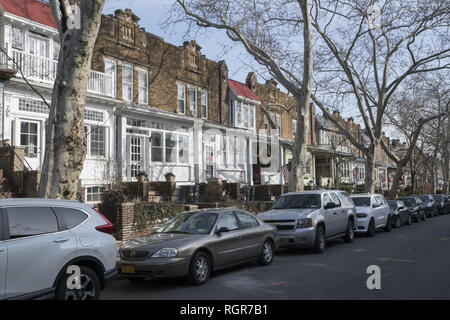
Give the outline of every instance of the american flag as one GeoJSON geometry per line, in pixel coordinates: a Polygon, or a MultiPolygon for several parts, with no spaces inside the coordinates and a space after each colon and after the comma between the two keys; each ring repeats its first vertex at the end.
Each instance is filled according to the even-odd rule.
{"type": "Polygon", "coordinates": [[[285,166],[281,166],[281,170],[283,173],[285,179],[285,183],[289,183],[289,167],[288,169],[287,165],[283,165],[285,166]]]}

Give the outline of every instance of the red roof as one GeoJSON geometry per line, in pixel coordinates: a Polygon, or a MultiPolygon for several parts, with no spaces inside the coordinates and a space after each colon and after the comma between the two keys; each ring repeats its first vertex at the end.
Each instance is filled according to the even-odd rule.
{"type": "Polygon", "coordinates": [[[50,6],[47,4],[37,0],[0,0],[0,6],[7,12],[36,22],[53,28],[57,28],[50,6]]]}
{"type": "Polygon", "coordinates": [[[239,96],[241,96],[259,102],[260,100],[259,98],[254,91],[253,91],[246,85],[242,83],[230,79],[229,78],[228,83],[232,90],[239,96]]]}

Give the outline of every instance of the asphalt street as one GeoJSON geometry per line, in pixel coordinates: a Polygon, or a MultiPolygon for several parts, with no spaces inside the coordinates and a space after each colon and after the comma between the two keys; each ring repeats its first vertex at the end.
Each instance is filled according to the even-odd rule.
{"type": "Polygon", "coordinates": [[[387,232],[379,231],[374,238],[359,236],[350,245],[338,239],[328,243],[326,252],[319,255],[307,250],[278,251],[271,266],[262,267],[252,263],[215,273],[205,285],[197,287],[190,286],[182,279],[167,279],[149,280],[139,284],[132,284],[125,280],[118,280],[102,294],[102,299],[165,299],[172,300],[185,299],[189,300],[216,299],[249,299],[253,300],[268,299],[444,299],[450,299],[450,215],[429,218],[424,222],[417,223],[387,232]],[[368,290],[366,283],[368,277],[367,270],[369,265],[378,265],[381,270],[381,290],[368,290]]]}

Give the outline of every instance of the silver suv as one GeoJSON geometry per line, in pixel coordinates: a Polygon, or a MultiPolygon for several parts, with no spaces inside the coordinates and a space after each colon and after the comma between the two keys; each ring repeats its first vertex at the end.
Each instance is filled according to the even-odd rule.
{"type": "Polygon", "coordinates": [[[0,299],[29,299],[46,298],[69,299],[98,299],[101,290],[117,273],[115,266],[117,251],[116,241],[112,235],[113,226],[107,219],[88,205],[73,201],[42,199],[9,199],[0,201],[0,299]]]}
{"type": "Polygon", "coordinates": [[[354,236],[356,217],[356,210],[353,202],[347,192],[336,190],[317,190],[319,191],[301,192],[294,192],[285,194],[279,197],[270,210],[260,214],[259,217],[267,223],[274,224],[277,228],[277,232],[280,238],[280,247],[291,248],[314,248],[316,252],[322,253],[325,249],[327,240],[343,237],[346,242],[353,242],[354,236]]]}

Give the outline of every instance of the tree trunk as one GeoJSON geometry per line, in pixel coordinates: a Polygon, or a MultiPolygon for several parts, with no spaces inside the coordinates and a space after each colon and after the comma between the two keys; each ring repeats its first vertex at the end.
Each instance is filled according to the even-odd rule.
{"type": "Polygon", "coordinates": [[[372,193],[376,192],[375,191],[375,184],[376,180],[374,176],[375,164],[375,149],[374,147],[370,147],[366,155],[367,163],[366,161],[365,176],[365,192],[372,193]]]}
{"type": "Polygon", "coordinates": [[[307,149],[309,126],[309,107],[307,103],[305,107],[305,99],[300,97],[297,99],[296,97],[297,109],[299,115],[297,119],[297,130],[295,136],[294,142],[293,153],[292,166],[290,174],[288,189],[291,192],[300,191],[304,191],[304,177],[306,169],[307,161],[307,149]]]}
{"type": "Polygon", "coordinates": [[[299,96],[295,96],[297,115],[297,129],[294,141],[294,149],[288,189],[290,192],[295,191],[304,191],[304,176],[307,163],[307,150],[309,127],[309,109],[312,81],[313,64],[312,33],[310,15],[307,0],[300,1],[304,27],[303,30],[304,47],[303,80],[299,96]]]}
{"type": "Polygon", "coordinates": [[[403,174],[403,170],[405,166],[406,165],[400,162],[396,164],[397,166],[394,178],[389,195],[391,199],[396,199],[398,195],[400,184],[403,174]]]}
{"type": "Polygon", "coordinates": [[[86,142],[83,123],[87,86],[93,49],[101,21],[101,15],[105,0],[81,0],[80,7],[81,22],[80,27],[68,28],[68,23],[70,19],[67,14],[66,4],[56,0],[52,0],[53,13],[58,24],[61,41],[61,47],[56,78],[53,91],[51,108],[46,128],[46,149],[39,189],[39,197],[54,198],[75,199],[79,181],[86,153],[86,142]]]}

